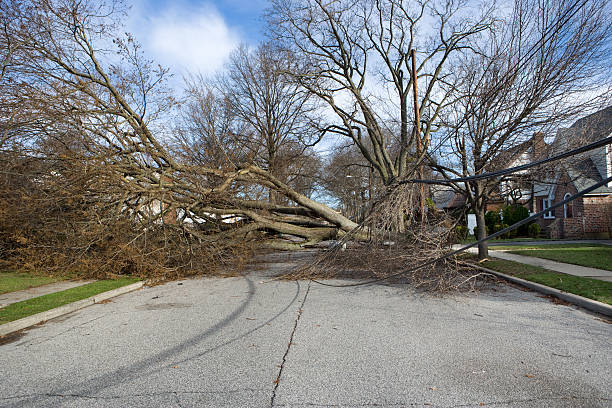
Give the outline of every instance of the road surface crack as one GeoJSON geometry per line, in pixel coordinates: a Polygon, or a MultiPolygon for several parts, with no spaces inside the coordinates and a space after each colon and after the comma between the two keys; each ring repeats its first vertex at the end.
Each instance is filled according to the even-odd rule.
{"type": "Polygon", "coordinates": [[[290,335],[289,341],[281,362],[276,380],[274,382],[274,387],[272,392],[271,401],[271,407],[274,407],[277,390],[279,386],[285,363],[289,352],[293,343],[293,341],[302,312],[311,287],[311,282],[309,281],[304,297],[298,309],[298,312],[294,324],[294,326],[290,335]]]}
{"type": "Polygon", "coordinates": [[[179,392],[173,392],[174,397],[177,404],[179,408],[183,408],[183,407],[180,400],[178,393],[179,392]]]}

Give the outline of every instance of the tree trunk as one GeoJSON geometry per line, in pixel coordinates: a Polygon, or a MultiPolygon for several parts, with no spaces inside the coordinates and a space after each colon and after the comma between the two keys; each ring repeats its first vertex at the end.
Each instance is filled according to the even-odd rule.
{"type": "Polygon", "coordinates": [[[259,176],[266,180],[272,184],[289,199],[313,212],[315,214],[347,232],[352,230],[358,227],[358,224],[345,217],[338,212],[329,207],[324,204],[315,201],[297,192],[272,175],[254,166],[249,167],[250,172],[259,176]]]}
{"type": "MultiPolygon", "coordinates": [[[[485,210],[484,206],[478,206],[475,208],[477,228],[478,229],[477,240],[481,240],[487,236],[485,218],[485,210]]],[[[482,260],[488,257],[488,241],[483,242],[478,244],[478,259],[482,260]]]]}

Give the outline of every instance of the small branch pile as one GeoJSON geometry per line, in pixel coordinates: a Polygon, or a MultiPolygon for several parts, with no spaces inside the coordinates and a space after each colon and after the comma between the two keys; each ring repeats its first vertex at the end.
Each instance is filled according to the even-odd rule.
{"type": "Polygon", "coordinates": [[[462,265],[454,258],[443,260],[421,268],[420,266],[447,253],[453,240],[454,221],[444,213],[432,207],[426,208],[426,215],[422,223],[418,203],[419,189],[412,185],[390,186],[388,193],[378,201],[364,222],[352,233],[347,235],[322,254],[315,262],[298,270],[286,277],[296,278],[327,279],[340,278],[363,279],[378,279],[390,282],[410,283],[413,287],[427,290],[434,293],[443,293],[458,290],[474,290],[478,285],[480,275],[462,265]],[[366,241],[355,239],[365,234],[369,237],[366,241]]]}

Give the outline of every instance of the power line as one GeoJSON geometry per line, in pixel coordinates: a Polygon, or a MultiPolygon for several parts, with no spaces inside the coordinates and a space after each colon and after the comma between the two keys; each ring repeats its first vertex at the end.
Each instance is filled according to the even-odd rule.
{"type": "Polygon", "coordinates": [[[339,285],[326,283],[313,279],[311,281],[323,286],[334,287],[351,287],[367,285],[384,281],[414,272],[427,266],[429,266],[458,254],[489,240],[496,238],[532,221],[557,208],[570,202],[612,181],[612,177],[609,177],[559,202],[512,225],[482,239],[450,252],[444,255],[406,270],[395,273],[385,277],[373,279],[368,281],[339,285]]]}
{"type": "Polygon", "coordinates": [[[513,173],[569,157],[589,151],[612,143],[612,136],[611,136],[573,150],[568,151],[555,156],[530,163],[514,167],[493,172],[479,174],[477,175],[446,180],[411,179],[398,181],[398,185],[413,183],[448,185],[455,183],[474,181],[483,179],[499,177],[500,176],[513,173]]]}

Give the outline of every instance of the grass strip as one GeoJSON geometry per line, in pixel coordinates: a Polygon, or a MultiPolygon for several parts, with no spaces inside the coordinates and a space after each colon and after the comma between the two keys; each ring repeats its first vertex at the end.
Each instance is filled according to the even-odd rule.
{"type": "Polygon", "coordinates": [[[19,319],[55,308],[96,295],[100,293],[108,291],[137,282],[137,278],[125,277],[114,280],[103,280],[94,282],[81,286],[54,293],[49,294],[8,305],[0,310],[0,324],[2,324],[19,319]]]}
{"type": "MultiPolygon", "coordinates": [[[[482,262],[478,265],[500,272],[547,286],[612,305],[612,282],[605,281],[560,273],[539,267],[506,260],[495,259],[482,262]]],[[[461,258],[471,261],[476,261],[478,256],[471,254],[466,254],[467,256],[461,258]]]]}
{"type": "Polygon", "coordinates": [[[577,243],[571,244],[532,244],[526,243],[519,245],[504,245],[501,242],[500,245],[490,245],[489,248],[493,250],[511,250],[534,249],[563,249],[586,248],[594,248],[598,249],[605,248],[612,250],[612,246],[604,244],[597,244],[589,243],[581,244],[577,243]]]}
{"type": "MultiPolygon", "coordinates": [[[[492,243],[496,243],[498,242],[502,243],[507,242],[524,242],[528,243],[532,241],[546,241],[551,239],[536,238],[526,237],[521,237],[519,238],[496,238],[488,242],[492,243]]],[[[477,241],[476,237],[473,235],[468,235],[468,237],[460,243],[465,244],[471,243],[477,241]]]]}
{"type": "Polygon", "coordinates": [[[23,290],[48,284],[57,282],[63,280],[62,278],[41,276],[26,273],[16,272],[0,272],[0,294],[23,290]]]}
{"type": "Polygon", "coordinates": [[[612,247],[608,246],[603,246],[599,247],[593,246],[567,247],[563,247],[528,249],[511,249],[509,253],[526,256],[536,257],[566,263],[588,267],[607,270],[612,270],[612,247]]]}

